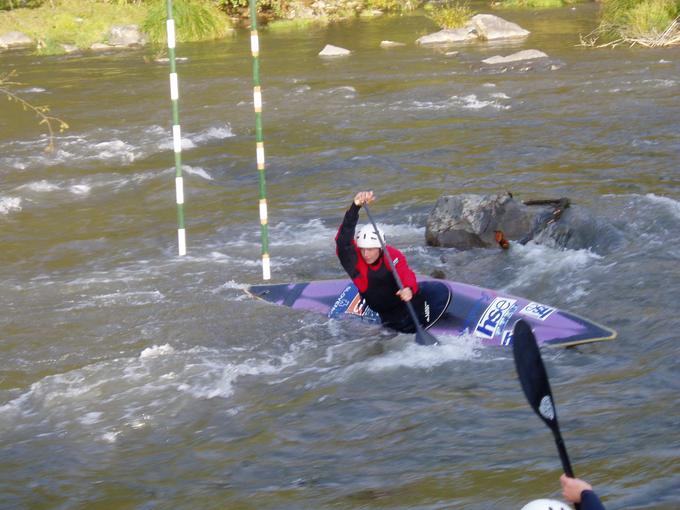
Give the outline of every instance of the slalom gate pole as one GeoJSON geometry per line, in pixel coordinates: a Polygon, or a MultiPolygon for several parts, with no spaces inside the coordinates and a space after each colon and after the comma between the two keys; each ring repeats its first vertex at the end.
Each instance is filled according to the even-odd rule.
{"type": "Polygon", "coordinates": [[[178,78],[176,70],[175,51],[176,40],[175,39],[175,27],[173,15],[172,0],[166,0],[167,10],[167,20],[166,24],[167,34],[167,41],[170,69],[169,79],[170,83],[170,96],[172,104],[172,114],[173,124],[172,128],[175,163],[175,174],[176,196],[178,228],[177,234],[178,244],[178,253],[180,257],[186,255],[186,235],[184,221],[184,193],[182,171],[181,150],[181,131],[179,121],[179,93],[178,78]]]}
{"type": "Polygon", "coordinates": [[[262,124],[262,98],[259,71],[259,38],[257,28],[257,0],[249,0],[251,27],[251,49],[253,60],[253,97],[255,116],[256,138],[256,155],[259,183],[259,211],[260,215],[262,264],[263,280],[271,279],[268,233],[268,216],[266,194],[265,165],[265,157],[262,124]]]}

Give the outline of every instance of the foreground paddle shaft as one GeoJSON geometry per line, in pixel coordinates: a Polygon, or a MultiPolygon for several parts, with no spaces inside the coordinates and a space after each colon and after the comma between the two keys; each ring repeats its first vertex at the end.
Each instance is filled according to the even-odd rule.
{"type": "MultiPolygon", "coordinates": [[[[561,461],[564,472],[568,477],[574,477],[570,461],[560,431],[555,407],[548,378],[535,337],[529,325],[523,320],[519,320],[514,327],[512,340],[515,365],[522,388],[527,399],[536,413],[552,431],[561,461]]],[[[577,510],[580,505],[576,505],[577,510]]]]}
{"type": "MultiPolygon", "coordinates": [[[[430,345],[439,344],[438,339],[424,329],[421,324],[410,301],[404,302],[416,328],[416,343],[423,345],[430,345]]],[[[379,230],[369,210],[368,206],[365,203],[363,206],[369,219],[380,242],[381,247],[389,265],[391,271],[400,290],[404,290],[404,286],[397,272],[391,257],[379,232],[379,230]]]]}

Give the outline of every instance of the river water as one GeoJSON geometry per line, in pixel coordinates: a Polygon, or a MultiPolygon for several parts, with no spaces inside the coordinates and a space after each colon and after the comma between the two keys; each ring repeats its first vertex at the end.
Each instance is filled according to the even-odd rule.
{"type": "MultiPolygon", "coordinates": [[[[154,63],[151,50],[63,57],[2,54],[1,68],[19,72],[18,92],[35,104],[48,104],[71,128],[57,136],[55,152],[44,153],[46,140],[34,118],[7,101],[0,108],[0,222],[1,228],[0,509],[364,509],[518,509],[531,498],[558,497],[560,466],[551,434],[525,403],[508,349],[482,347],[470,337],[443,338],[441,347],[419,348],[408,334],[389,339],[380,330],[257,302],[242,293],[245,285],[262,282],[248,33],[239,31],[231,40],[179,47],[180,101],[184,151],[188,256],[176,257],[176,222],[167,66],[154,63]]],[[[264,120],[273,282],[342,277],[331,239],[355,191],[372,188],[379,197],[373,208],[390,241],[404,251],[418,274],[442,270],[448,278],[493,288],[570,310],[619,330],[615,341],[544,352],[563,433],[576,473],[592,482],[609,509],[680,509],[680,429],[678,361],[680,281],[680,54],[677,49],[583,49],[577,38],[594,28],[595,6],[550,11],[500,13],[533,32],[526,41],[504,45],[472,44],[445,49],[419,48],[412,42],[436,28],[422,15],[355,21],[290,33],[264,30],[261,37],[264,120]],[[569,197],[584,229],[577,242],[565,247],[541,244],[462,252],[424,246],[424,220],[440,194],[508,192],[521,199],[569,197]],[[497,72],[479,65],[481,58],[530,48],[548,52],[551,65],[497,72]],[[355,51],[349,58],[323,60],[316,55],[327,42],[355,51]],[[377,45],[384,39],[406,42],[405,47],[382,51],[377,45]]]]}

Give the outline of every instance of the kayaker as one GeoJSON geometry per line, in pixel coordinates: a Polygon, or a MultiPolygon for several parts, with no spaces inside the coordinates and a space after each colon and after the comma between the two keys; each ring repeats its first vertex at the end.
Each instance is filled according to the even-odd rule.
{"type": "Polygon", "coordinates": [[[404,303],[413,300],[415,308],[420,300],[416,276],[409,267],[405,256],[397,249],[386,244],[386,247],[404,287],[400,290],[382,250],[379,235],[385,243],[384,233],[379,229],[377,233],[371,224],[364,225],[356,232],[360,209],[362,205],[371,203],[375,198],[373,191],[361,191],[356,194],[345,216],[336,236],[336,253],[343,267],[353,281],[368,306],[380,315],[383,325],[401,332],[412,333],[416,330],[404,303]]]}

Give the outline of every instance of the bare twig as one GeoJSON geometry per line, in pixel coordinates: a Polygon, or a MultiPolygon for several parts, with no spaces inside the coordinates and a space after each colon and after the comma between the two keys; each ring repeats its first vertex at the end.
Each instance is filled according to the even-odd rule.
{"type": "Polygon", "coordinates": [[[13,92],[8,87],[22,84],[12,80],[16,75],[16,71],[12,70],[7,74],[0,76],[0,93],[4,94],[10,102],[15,102],[19,104],[24,111],[32,111],[39,119],[38,125],[44,125],[48,132],[48,143],[45,148],[45,152],[51,152],[54,148],[54,143],[55,129],[58,129],[60,133],[69,128],[68,124],[60,118],[49,114],[50,110],[49,106],[43,105],[34,105],[13,92]]]}

